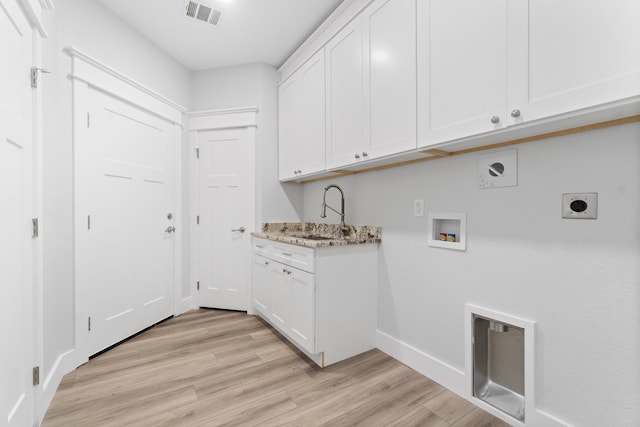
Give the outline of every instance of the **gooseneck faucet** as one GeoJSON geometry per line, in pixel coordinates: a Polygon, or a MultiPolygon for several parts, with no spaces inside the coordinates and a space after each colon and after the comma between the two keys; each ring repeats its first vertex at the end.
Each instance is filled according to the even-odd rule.
{"type": "Polygon", "coordinates": [[[334,212],[339,214],[341,219],[339,226],[342,233],[346,232],[347,230],[344,219],[345,217],[345,202],[343,190],[339,186],[335,184],[331,184],[324,188],[324,193],[323,198],[321,218],[326,218],[326,209],[328,208],[334,212]],[[340,192],[341,196],[341,208],[340,212],[333,208],[326,203],[326,195],[327,191],[332,188],[336,188],[340,192]]]}

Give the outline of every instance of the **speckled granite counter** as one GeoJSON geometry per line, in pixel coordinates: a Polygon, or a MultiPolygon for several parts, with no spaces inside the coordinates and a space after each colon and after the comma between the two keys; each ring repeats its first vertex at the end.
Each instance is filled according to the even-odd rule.
{"type": "Polygon", "coordinates": [[[347,225],[347,230],[342,238],[338,224],[296,223],[264,223],[261,232],[254,232],[251,236],[312,248],[347,245],[380,243],[381,239],[381,227],[373,226],[359,226],[347,225]]]}

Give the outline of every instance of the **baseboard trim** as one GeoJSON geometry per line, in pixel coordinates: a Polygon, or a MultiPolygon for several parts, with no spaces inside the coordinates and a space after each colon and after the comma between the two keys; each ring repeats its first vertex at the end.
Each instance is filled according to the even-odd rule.
{"type": "Polygon", "coordinates": [[[47,374],[42,384],[42,388],[39,409],[40,413],[36,414],[41,424],[47,411],[64,376],[76,369],[79,364],[76,358],[76,350],[70,350],[61,354],[60,354],[47,374]]]}
{"type": "Polygon", "coordinates": [[[466,381],[465,375],[463,371],[445,363],[430,355],[379,330],[377,330],[376,343],[377,348],[425,376],[442,385],[455,393],[464,397],[466,381]]]}
{"type": "Polygon", "coordinates": [[[456,368],[410,345],[395,338],[384,332],[377,330],[376,335],[376,347],[385,353],[423,375],[436,382],[482,409],[511,424],[529,426],[562,427],[571,427],[572,425],[554,416],[536,408],[529,412],[525,423],[521,424],[505,414],[471,395],[467,388],[467,379],[464,371],[456,368]]]}

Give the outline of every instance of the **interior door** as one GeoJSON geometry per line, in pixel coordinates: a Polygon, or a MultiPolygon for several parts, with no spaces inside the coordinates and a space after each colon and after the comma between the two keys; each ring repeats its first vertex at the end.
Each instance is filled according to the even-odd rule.
{"type": "Polygon", "coordinates": [[[248,178],[250,165],[249,156],[249,143],[245,129],[226,129],[200,132],[198,136],[199,157],[198,170],[198,207],[199,223],[198,227],[199,301],[199,306],[246,311],[250,260],[250,195],[248,178]]]}
{"type": "Polygon", "coordinates": [[[82,286],[88,315],[87,321],[89,354],[93,354],[171,315],[173,310],[173,288],[175,217],[173,151],[177,142],[173,125],[133,105],[92,89],[88,89],[90,110],[87,114],[87,137],[77,143],[78,158],[77,201],[86,215],[75,219],[82,224],[83,231],[78,242],[78,286],[82,286]]]}
{"type": "Polygon", "coordinates": [[[2,58],[0,69],[0,222],[3,228],[0,244],[0,313],[2,351],[0,351],[0,410],[2,419],[0,426],[32,426],[34,416],[32,374],[34,362],[33,259],[35,251],[31,228],[33,187],[32,120],[32,97],[29,79],[32,50],[32,35],[31,30],[15,1],[0,0],[0,54],[2,58]]]}

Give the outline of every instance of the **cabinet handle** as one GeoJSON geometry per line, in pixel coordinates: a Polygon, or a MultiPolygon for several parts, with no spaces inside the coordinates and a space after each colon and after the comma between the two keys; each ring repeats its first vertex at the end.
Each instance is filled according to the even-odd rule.
{"type": "Polygon", "coordinates": [[[290,257],[293,255],[290,253],[282,252],[282,255],[290,257]]]}
{"type": "Polygon", "coordinates": [[[362,155],[363,157],[367,157],[369,155],[365,152],[363,152],[362,155]]]}
{"type": "Polygon", "coordinates": [[[264,261],[264,265],[269,265],[269,261],[264,261]]]}
{"type": "Polygon", "coordinates": [[[355,159],[359,159],[360,157],[360,155],[356,153],[355,156],[354,154],[355,159]]]}
{"type": "Polygon", "coordinates": [[[297,171],[298,174],[301,174],[302,172],[299,168],[297,171]]]}
{"type": "Polygon", "coordinates": [[[243,226],[237,229],[233,229],[230,231],[235,232],[239,232],[244,233],[246,230],[247,229],[243,226]]]}
{"type": "Polygon", "coordinates": [[[519,109],[515,109],[510,112],[512,113],[510,113],[513,118],[517,118],[520,117],[521,113],[519,109]]]}
{"type": "Polygon", "coordinates": [[[491,123],[496,124],[497,124],[501,121],[500,120],[499,116],[496,115],[491,117],[491,123]]]}

